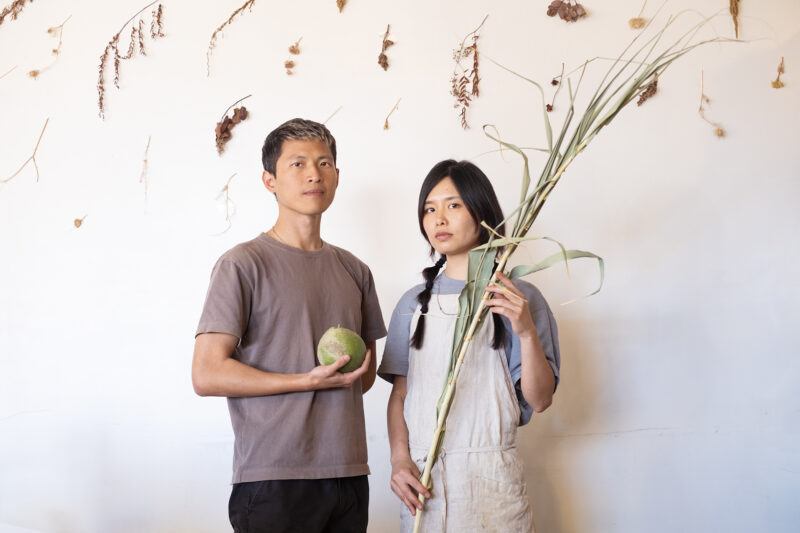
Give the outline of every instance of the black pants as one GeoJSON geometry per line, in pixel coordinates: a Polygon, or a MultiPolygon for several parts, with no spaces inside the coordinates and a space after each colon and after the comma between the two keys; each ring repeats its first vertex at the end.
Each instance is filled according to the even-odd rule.
{"type": "Polygon", "coordinates": [[[369,488],[367,475],[354,477],[304,480],[272,480],[234,484],[229,503],[229,517],[235,533],[366,533],[368,520],[369,488]]]}

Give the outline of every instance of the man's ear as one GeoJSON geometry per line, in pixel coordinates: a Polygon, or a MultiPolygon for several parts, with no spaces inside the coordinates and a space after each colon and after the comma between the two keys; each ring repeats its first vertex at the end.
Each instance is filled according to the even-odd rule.
{"type": "Polygon", "coordinates": [[[275,195],[275,183],[276,177],[272,174],[265,170],[262,174],[262,181],[265,187],[271,192],[275,195]]]}

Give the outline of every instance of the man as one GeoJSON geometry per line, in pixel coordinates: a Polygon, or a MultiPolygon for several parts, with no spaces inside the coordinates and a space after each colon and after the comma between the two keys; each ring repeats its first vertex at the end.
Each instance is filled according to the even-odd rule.
{"type": "Polygon", "coordinates": [[[215,265],[196,337],[192,371],[193,388],[201,396],[227,396],[235,438],[232,488],[228,514],[235,532],[366,532],[368,513],[367,454],[362,396],[375,382],[375,341],[386,333],[370,269],[349,252],[324,242],[319,235],[322,215],[332,203],[339,179],[335,140],[323,124],[294,118],[268,134],[262,149],[263,185],[275,195],[280,213],[272,229],[226,252],[215,265]],[[330,326],[343,326],[360,333],[367,345],[367,355],[361,367],[350,373],[337,372],[350,358],[342,355],[333,365],[317,366],[315,345],[330,326]]]}

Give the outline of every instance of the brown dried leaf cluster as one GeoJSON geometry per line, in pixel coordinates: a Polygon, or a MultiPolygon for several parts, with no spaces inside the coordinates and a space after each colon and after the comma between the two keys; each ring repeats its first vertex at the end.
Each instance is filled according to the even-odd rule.
{"type": "MultiPolygon", "coordinates": [[[[294,69],[296,66],[296,62],[292,59],[287,59],[284,63],[284,67],[286,71],[286,74],[290,76],[294,74],[294,69]]],[[[288,47],[290,54],[294,55],[298,55],[301,53],[300,46],[299,47],[302,37],[288,47]]]]}
{"type": "Polygon", "coordinates": [[[226,110],[221,119],[215,126],[215,140],[218,153],[220,156],[224,152],[225,146],[232,137],[232,129],[238,124],[249,117],[248,110],[243,106],[234,108],[232,116],[228,116],[228,111],[237,104],[250,97],[250,94],[234,103],[226,110]]]}
{"type": "Polygon", "coordinates": [[[338,9],[340,13],[342,12],[347,2],[347,0],[337,0],[336,3],[338,9]]]}
{"type": "Polygon", "coordinates": [[[301,40],[302,42],[302,37],[299,39],[291,45],[289,46],[288,51],[293,55],[298,55],[301,53],[300,44],[301,40]]]}
{"type": "Polygon", "coordinates": [[[783,88],[785,85],[781,79],[781,75],[785,74],[784,59],[783,56],[777,68],[777,75],[776,79],[771,82],[771,86],[776,89],[783,88]]]}
{"type": "MultiPolygon", "coordinates": [[[[117,33],[113,36],[106,46],[100,60],[97,89],[98,95],[99,116],[104,119],[105,107],[105,71],[109,60],[113,55],[114,85],[119,90],[121,61],[131,59],[138,55],[146,56],[145,42],[146,32],[145,33],[146,24],[143,18],[138,20],[135,24],[131,24],[142,12],[158,2],[154,1],[143,8],[127,21],[117,33]],[[131,26],[128,46],[124,54],[120,52],[120,42],[122,33],[130,23],[131,26]]],[[[159,4],[151,13],[151,18],[149,34],[151,39],[155,40],[165,36],[163,29],[163,5],[159,4]]]]}
{"type": "Polygon", "coordinates": [[[210,64],[212,52],[215,47],[218,36],[226,26],[230,25],[234,19],[246,9],[251,10],[255,0],[247,0],[246,2],[232,13],[225,22],[215,29],[210,39],[207,51],[207,76],[210,76],[210,64]]]}
{"type": "Polygon", "coordinates": [[[455,99],[454,107],[458,109],[458,113],[463,129],[468,129],[467,111],[474,99],[480,96],[479,52],[478,48],[479,32],[488,17],[488,14],[483,20],[478,28],[466,36],[462,41],[459,48],[454,51],[453,56],[455,65],[451,80],[451,93],[455,99]],[[467,45],[468,40],[472,41],[467,45]]]}
{"type": "Polygon", "coordinates": [[[658,79],[656,76],[650,83],[646,85],[643,91],[639,94],[639,98],[637,101],[637,106],[640,106],[657,93],[658,79]]]}
{"type": "Polygon", "coordinates": [[[15,0],[8,6],[7,6],[0,11],[0,25],[2,25],[6,18],[9,17],[13,20],[16,20],[21,12],[25,6],[25,4],[33,2],[33,0],[15,0]]]}
{"type": "Polygon", "coordinates": [[[84,215],[82,218],[78,218],[74,219],[73,223],[75,227],[76,228],[80,228],[83,223],[83,222],[88,215],[84,215]]]}
{"type": "Polygon", "coordinates": [[[735,36],[738,40],[739,36],[739,6],[740,0],[730,0],[729,7],[729,11],[733,21],[734,25],[735,32],[735,36]]]}
{"type": "Polygon", "coordinates": [[[284,67],[286,70],[286,74],[290,76],[294,74],[293,68],[297,65],[294,61],[290,59],[291,60],[286,60],[284,63],[284,67]]]}
{"type": "Polygon", "coordinates": [[[575,0],[553,0],[547,8],[547,15],[553,17],[557,15],[563,20],[567,22],[574,22],[587,15],[585,8],[575,0]]]}
{"type": "Polygon", "coordinates": [[[381,51],[378,57],[378,63],[383,69],[385,71],[389,68],[389,64],[388,58],[385,51],[396,43],[388,38],[390,30],[390,25],[387,25],[386,31],[383,37],[381,51]]]}

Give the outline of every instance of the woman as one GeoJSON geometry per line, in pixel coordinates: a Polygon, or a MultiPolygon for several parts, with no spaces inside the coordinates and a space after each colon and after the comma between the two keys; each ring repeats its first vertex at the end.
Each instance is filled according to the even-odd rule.
{"type": "Polygon", "coordinates": [[[458,314],[458,297],[466,281],[469,250],[487,241],[490,233],[479,223],[483,221],[503,234],[503,215],[490,181],[478,167],[466,161],[445,160],[434,166],[421,186],[418,208],[419,228],[439,260],[422,272],[426,282],[407,291],[394,310],[379,375],[394,384],[387,408],[392,467],[391,488],[403,503],[402,531],[411,531],[416,512],[423,507],[417,494],[426,496],[421,529],[426,532],[456,532],[475,531],[532,532],[532,515],[516,446],[517,426],[528,422],[533,411],[540,412],[549,406],[558,381],[559,355],[556,324],[546,301],[533,285],[497,274],[501,284],[487,287],[493,296],[487,303],[491,313],[473,339],[459,377],[440,455],[433,469],[431,492],[418,481],[436,424],[436,405],[448,375],[455,322],[458,314]]]}

